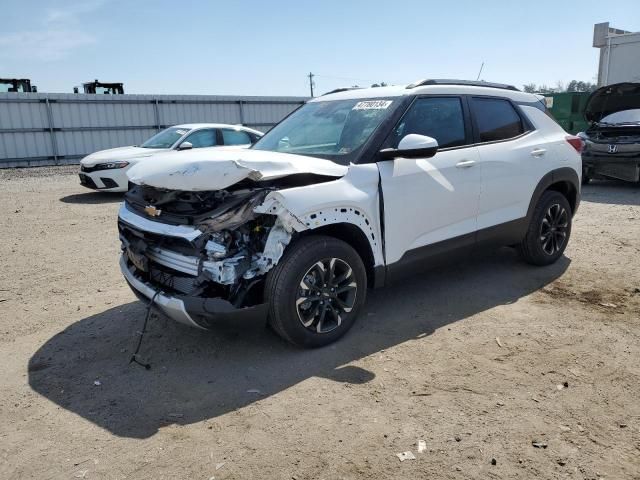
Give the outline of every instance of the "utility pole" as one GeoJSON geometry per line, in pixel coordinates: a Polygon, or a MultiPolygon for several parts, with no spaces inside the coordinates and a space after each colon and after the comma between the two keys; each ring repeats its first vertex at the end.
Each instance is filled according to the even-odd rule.
{"type": "Polygon", "coordinates": [[[309,81],[310,91],[310,95],[313,99],[314,95],[314,84],[313,77],[315,76],[314,74],[310,72],[308,75],[309,81]]]}

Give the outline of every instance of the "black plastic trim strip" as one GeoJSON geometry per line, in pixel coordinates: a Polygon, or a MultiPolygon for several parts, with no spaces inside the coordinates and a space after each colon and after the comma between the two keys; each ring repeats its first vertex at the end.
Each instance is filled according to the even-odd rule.
{"type": "Polygon", "coordinates": [[[544,175],[534,190],[528,209],[526,218],[528,224],[533,216],[533,212],[537,203],[543,192],[549,188],[553,184],[561,182],[567,182],[576,190],[576,202],[572,214],[575,215],[580,202],[580,181],[577,172],[573,169],[569,167],[563,167],[551,171],[544,175]]]}

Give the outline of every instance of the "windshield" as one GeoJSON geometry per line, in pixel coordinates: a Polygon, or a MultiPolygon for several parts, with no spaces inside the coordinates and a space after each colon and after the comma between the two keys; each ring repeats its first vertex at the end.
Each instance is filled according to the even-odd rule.
{"type": "Polygon", "coordinates": [[[307,103],[268,132],[254,145],[253,149],[314,156],[331,160],[344,165],[353,162],[361,148],[384,119],[390,115],[400,102],[389,99],[351,99],[347,100],[321,101],[307,103]]]}
{"type": "Polygon", "coordinates": [[[175,127],[170,127],[158,133],[140,145],[143,148],[154,148],[165,149],[169,148],[191,129],[175,127]]]}
{"type": "Polygon", "coordinates": [[[631,109],[629,110],[619,111],[606,116],[598,123],[605,124],[619,124],[640,123],[640,109],[631,109]]]}

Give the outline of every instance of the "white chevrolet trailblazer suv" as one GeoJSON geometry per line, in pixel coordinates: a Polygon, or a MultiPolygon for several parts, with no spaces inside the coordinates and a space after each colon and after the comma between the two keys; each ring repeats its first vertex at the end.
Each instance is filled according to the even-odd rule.
{"type": "Polygon", "coordinates": [[[330,344],[348,331],[363,307],[368,289],[383,286],[404,274],[488,247],[514,246],[527,262],[537,265],[550,265],[563,254],[571,233],[572,219],[580,202],[581,139],[567,134],[546,112],[542,97],[522,92],[508,85],[454,80],[427,80],[408,85],[365,89],[342,89],[313,99],[284,119],[249,149],[233,151],[193,151],[156,157],[155,161],[132,168],[128,175],[132,185],[119,212],[119,231],[122,244],[121,271],[137,296],[179,322],[202,328],[212,328],[219,322],[266,318],[276,332],[291,343],[309,348],[330,344]]]}
{"type": "Polygon", "coordinates": [[[262,136],[262,132],[238,125],[198,123],[173,126],[159,132],[140,145],[115,148],[99,151],[86,156],[80,161],[80,184],[90,189],[108,192],[126,192],[128,188],[127,172],[134,165],[148,159],[158,153],[167,152],[176,152],[190,149],[229,146],[240,148],[249,146],[262,136]]]}

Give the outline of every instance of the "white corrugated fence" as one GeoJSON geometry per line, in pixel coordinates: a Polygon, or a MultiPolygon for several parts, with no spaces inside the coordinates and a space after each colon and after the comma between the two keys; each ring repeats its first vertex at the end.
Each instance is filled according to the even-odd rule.
{"type": "Polygon", "coordinates": [[[0,93],[0,168],[69,164],[78,163],[83,156],[96,151],[115,147],[139,144],[160,130],[172,125],[184,123],[217,123],[240,124],[260,130],[266,131],[303,103],[307,98],[300,97],[216,96],[176,95],[111,95],[32,93],[0,93]]]}

